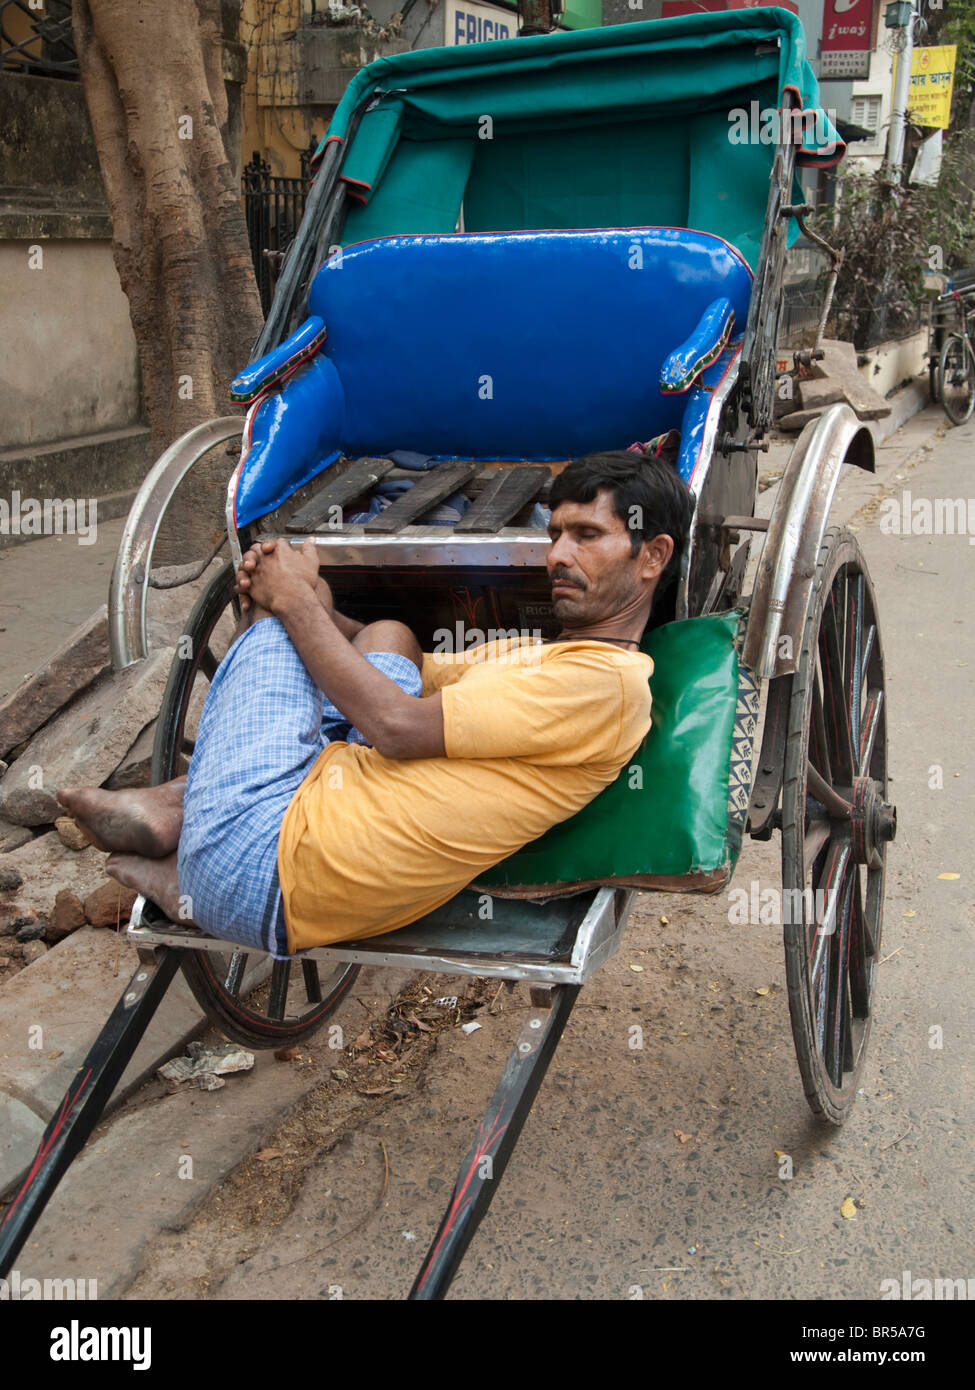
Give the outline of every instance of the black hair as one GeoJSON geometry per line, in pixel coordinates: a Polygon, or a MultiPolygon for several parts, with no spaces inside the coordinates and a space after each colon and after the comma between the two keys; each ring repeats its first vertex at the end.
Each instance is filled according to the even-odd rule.
{"type": "Polygon", "coordinates": [[[595,453],[571,462],[553,481],[549,502],[552,512],[564,502],[591,503],[602,488],[612,492],[614,512],[630,532],[631,552],[635,557],[643,543],[662,533],[674,540],[673,554],[659,578],[657,589],[660,593],[675,580],[679,571],[681,554],[689,536],[694,504],[692,494],[673,466],[660,458],[640,452],[619,450],[595,453]]]}

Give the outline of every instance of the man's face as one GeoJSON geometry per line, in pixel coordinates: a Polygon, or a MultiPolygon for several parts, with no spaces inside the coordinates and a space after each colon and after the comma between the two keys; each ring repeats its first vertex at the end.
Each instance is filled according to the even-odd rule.
{"type": "Polygon", "coordinates": [[[553,612],[566,627],[585,627],[613,616],[644,601],[670,554],[669,538],[658,538],[632,555],[630,532],[614,511],[612,493],[602,488],[592,503],[564,502],[553,511],[548,529],[552,544],[547,555],[547,569],[552,582],[553,612]],[[657,552],[660,539],[666,541],[662,562],[657,552]]]}

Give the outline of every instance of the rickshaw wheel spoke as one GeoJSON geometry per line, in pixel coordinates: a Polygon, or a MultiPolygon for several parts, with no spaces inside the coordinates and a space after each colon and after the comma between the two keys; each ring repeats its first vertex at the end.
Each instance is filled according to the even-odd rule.
{"type": "Polygon", "coordinates": [[[865,774],[869,772],[878,730],[881,725],[884,697],[882,690],[870,689],[867,695],[863,726],[861,731],[858,757],[860,774],[865,774]]]}
{"type": "Polygon", "coordinates": [[[816,859],[822,849],[829,843],[831,835],[830,822],[826,819],[811,819],[808,823],[803,845],[805,861],[810,864],[816,859]]]}
{"type": "MultiPolygon", "coordinates": [[[[301,985],[292,989],[292,961],[277,961],[270,965],[260,954],[236,949],[229,943],[225,952],[184,949],[180,965],[195,997],[207,1016],[229,1037],[247,1047],[275,1048],[305,1039],[321,1026],[350,988],[359,971],[359,966],[302,960],[301,985]]],[[[159,718],[153,755],[153,784],[163,783],[184,772],[195,745],[195,727],[207,689],[232,638],[235,623],[240,615],[239,599],[233,594],[234,567],[226,566],[201,595],[187,624],[188,648],[194,657],[174,659],[159,718]]]]}
{"type": "Polygon", "coordinates": [[[306,999],[310,1003],[320,1002],[322,998],[320,979],[316,962],[306,959],[301,962],[306,995],[306,999]]]}
{"type": "Polygon", "coordinates": [[[848,701],[845,686],[841,639],[835,604],[829,602],[820,633],[820,653],[824,692],[824,717],[827,741],[830,749],[835,779],[848,784],[853,780],[853,760],[848,701]]]}
{"type": "Polygon", "coordinates": [[[241,951],[235,951],[232,956],[225,980],[225,987],[228,993],[235,998],[238,997],[248,958],[248,953],[241,951]]]}
{"type": "Polygon", "coordinates": [[[268,1008],[269,1017],[276,1020],[282,1020],[285,1016],[291,972],[291,960],[275,960],[272,967],[270,993],[268,1008]]]}
{"type": "Polygon", "coordinates": [[[828,751],[828,741],[826,737],[823,704],[821,668],[817,665],[815,683],[813,693],[813,706],[809,760],[829,786],[833,780],[828,751]]]}
{"type": "Polygon", "coordinates": [[[872,585],[856,540],[850,533],[832,527],[824,537],[805,623],[803,642],[792,684],[781,810],[783,885],[802,905],[802,921],[785,919],[786,969],[793,1034],[807,1098],[813,1111],[834,1123],[842,1123],[852,1106],[868,1039],[881,930],[886,842],[877,845],[865,807],[876,816],[887,793],[886,691],[882,648],[872,585]]]}
{"type": "Polygon", "coordinates": [[[852,1015],[858,1019],[866,1019],[870,1012],[870,970],[868,957],[872,954],[865,928],[861,877],[858,867],[854,872],[854,887],[851,924],[850,963],[849,975],[852,1015]]]}

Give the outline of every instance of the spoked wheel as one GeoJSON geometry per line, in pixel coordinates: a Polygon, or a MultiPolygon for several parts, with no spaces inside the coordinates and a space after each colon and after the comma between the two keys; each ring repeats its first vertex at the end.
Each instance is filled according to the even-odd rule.
{"type": "Polygon", "coordinates": [[[792,678],[782,800],[782,850],[786,968],[793,1033],[806,1096],[814,1112],[840,1125],[853,1105],[869,1034],[881,937],[886,850],[896,831],[896,811],[888,802],[886,695],[883,657],[874,593],[859,546],[851,533],[831,527],[821,545],[797,671],[792,678]]]}
{"type": "MultiPolygon", "coordinates": [[[[352,985],[360,967],[344,964],[334,967],[313,960],[275,961],[269,968],[267,958],[228,946],[227,952],[185,949],[180,966],[196,999],[209,1018],[233,1040],[258,1049],[284,1046],[307,1037],[323,1023],[352,985]]],[[[232,564],[220,572],[200,597],[192,613],[171,670],[159,718],[153,756],[153,784],[167,781],[185,772],[206,692],[219,663],[230,647],[240,606],[233,593],[234,571],[232,564]]]]}
{"type": "Polygon", "coordinates": [[[970,417],[975,406],[975,360],[970,343],[959,335],[953,334],[946,338],[941,352],[938,375],[938,390],[939,398],[949,419],[956,425],[964,424],[970,417]]]}

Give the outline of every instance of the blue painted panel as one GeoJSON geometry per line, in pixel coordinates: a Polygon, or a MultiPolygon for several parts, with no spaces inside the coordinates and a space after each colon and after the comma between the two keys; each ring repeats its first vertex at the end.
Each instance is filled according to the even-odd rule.
{"type": "Polygon", "coordinates": [[[302,484],[314,476],[340,455],[344,406],[342,387],[334,364],[319,353],[287,381],[281,391],[275,391],[255,405],[248,416],[249,446],[238,482],[235,503],[236,524],[239,528],[275,509],[302,484]]]}
{"type": "MultiPolygon", "coordinates": [[[[690,483],[694,471],[701,459],[702,445],[707,414],[712,402],[714,390],[734,362],[740,351],[740,342],[724,350],[716,362],[702,372],[698,382],[686,396],[675,398],[686,402],[680,427],[681,433],[681,445],[677,465],[677,471],[685,482],[690,483]]],[[[697,478],[692,490],[699,495],[703,478],[697,478]]]]}

